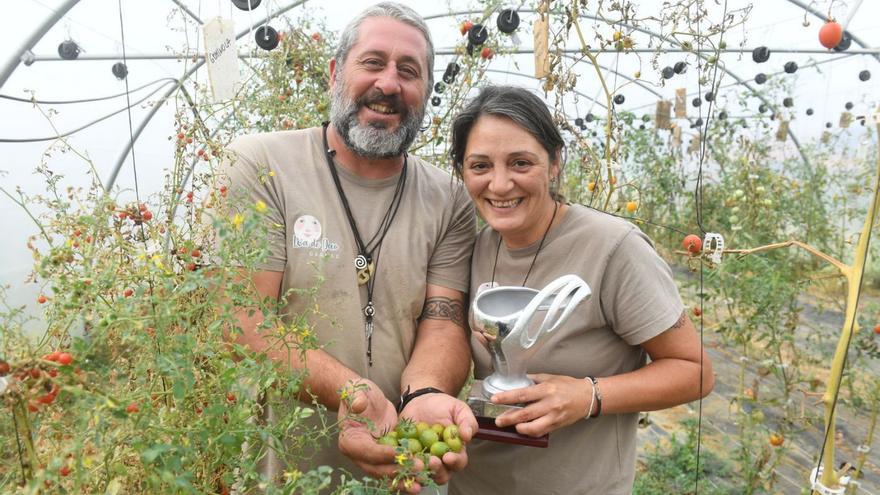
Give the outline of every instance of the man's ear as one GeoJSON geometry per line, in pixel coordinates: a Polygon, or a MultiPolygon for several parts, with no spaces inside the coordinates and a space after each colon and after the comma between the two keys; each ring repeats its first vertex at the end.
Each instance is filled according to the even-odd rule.
{"type": "Polygon", "coordinates": [[[336,73],[337,63],[335,58],[331,58],[329,62],[330,85],[332,89],[336,82],[336,73]]]}

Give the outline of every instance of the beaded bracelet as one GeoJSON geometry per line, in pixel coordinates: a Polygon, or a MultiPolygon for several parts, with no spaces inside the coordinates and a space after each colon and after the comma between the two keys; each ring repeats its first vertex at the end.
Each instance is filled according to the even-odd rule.
{"type": "MultiPolygon", "coordinates": [[[[593,385],[593,388],[597,405],[595,414],[590,415],[590,417],[596,417],[600,416],[602,408],[602,398],[601,391],[598,384],[598,378],[591,376],[585,377],[590,380],[593,385]]],[[[592,405],[590,409],[592,411],[592,405]]]]}

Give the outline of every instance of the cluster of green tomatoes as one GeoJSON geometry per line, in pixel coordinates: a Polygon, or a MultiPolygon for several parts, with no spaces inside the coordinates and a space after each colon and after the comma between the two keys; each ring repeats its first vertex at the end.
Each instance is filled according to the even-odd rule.
{"type": "Polygon", "coordinates": [[[377,439],[377,443],[394,447],[402,447],[407,451],[413,454],[429,454],[441,458],[447,452],[459,453],[464,445],[459,435],[458,425],[453,424],[448,425],[436,424],[431,425],[426,422],[414,422],[408,419],[403,419],[394,428],[377,439]]]}

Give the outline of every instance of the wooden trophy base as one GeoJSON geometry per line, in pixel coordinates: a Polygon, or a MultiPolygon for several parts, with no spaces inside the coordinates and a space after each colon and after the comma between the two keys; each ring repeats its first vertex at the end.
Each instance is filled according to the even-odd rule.
{"type": "Polygon", "coordinates": [[[504,427],[498,427],[495,423],[495,418],[507,410],[520,409],[522,406],[493,404],[484,397],[482,391],[482,382],[478,379],[472,386],[467,402],[476,416],[479,427],[474,437],[486,440],[541,448],[547,448],[549,444],[549,433],[539,437],[528,436],[518,433],[514,426],[504,427]]]}

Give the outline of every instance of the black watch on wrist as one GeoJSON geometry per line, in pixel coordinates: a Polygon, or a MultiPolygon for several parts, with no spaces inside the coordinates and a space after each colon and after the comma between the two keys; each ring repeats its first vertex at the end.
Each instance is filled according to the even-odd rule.
{"type": "Polygon", "coordinates": [[[401,394],[400,401],[397,407],[397,412],[399,415],[402,411],[411,400],[422,395],[433,393],[437,393],[446,394],[443,391],[433,387],[427,387],[423,388],[410,392],[409,385],[406,390],[401,394]]]}

